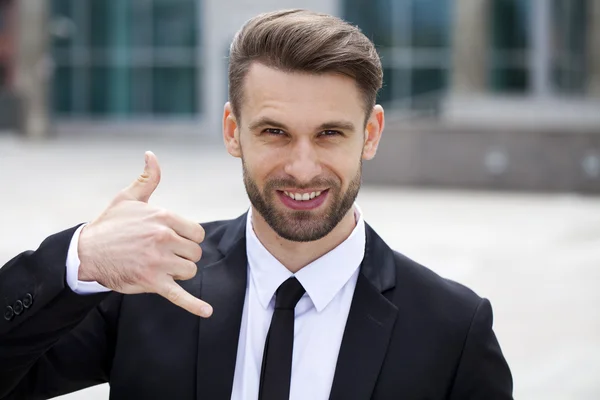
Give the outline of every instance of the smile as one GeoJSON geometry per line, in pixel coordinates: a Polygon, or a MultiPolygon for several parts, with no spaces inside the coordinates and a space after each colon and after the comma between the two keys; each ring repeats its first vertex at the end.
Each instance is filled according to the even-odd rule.
{"type": "Polygon", "coordinates": [[[290,209],[300,211],[302,210],[307,211],[317,209],[324,204],[328,196],[329,188],[324,190],[307,192],[303,193],[285,190],[283,191],[277,191],[279,197],[284,206],[290,209]]]}
{"type": "Polygon", "coordinates": [[[299,201],[306,201],[316,198],[314,197],[319,197],[322,193],[322,191],[310,192],[302,193],[283,191],[284,194],[294,200],[299,201]]]}

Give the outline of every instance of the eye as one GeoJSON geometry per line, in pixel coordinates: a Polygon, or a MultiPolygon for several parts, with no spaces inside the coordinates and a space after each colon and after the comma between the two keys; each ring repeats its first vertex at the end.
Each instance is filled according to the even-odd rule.
{"type": "Polygon", "coordinates": [[[334,130],[325,130],[320,133],[320,136],[336,136],[341,135],[341,132],[334,130]]]}
{"type": "Polygon", "coordinates": [[[285,133],[283,130],[275,128],[268,128],[263,131],[266,133],[276,136],[284,135],[285,133]]]}

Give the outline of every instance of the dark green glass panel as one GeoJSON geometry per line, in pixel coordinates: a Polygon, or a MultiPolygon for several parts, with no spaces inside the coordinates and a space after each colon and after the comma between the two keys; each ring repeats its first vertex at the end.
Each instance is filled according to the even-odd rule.
{"type": "Polygon", "coordinates": [[[153,112],[158,115],[194,115],[196,112],[196,81],[196,69],[192,67],[158,67],[153,69],[153,85],[154,91],[153,95],[154,103],[153,112]]]}
{"type": "Polygon", "coordinates": [[[411,90],[411,95],[418,98],[420,96],[430,98],[430,97],[435,98],[446,89],[447,83],[447,70],[436,68],[431,69],[417,69],[413,70],[411,90]]]}
{"type": "Polygon", "coordinates": [[[130,108],[133,115],[151,115],[153,110],[152,76],[152,68],[146,67],[140,67],[131,69],[130,92],[130,108]]]}
{"type": "Polygon", "coordinates": [[[50,13],[52,19],[59,24],[60,35],[53,35],[51,39],[53,47],[58,50],[63,50],[68,48],[72,41],[71,35],[76,34],[76,32],[69,30],[73,28],[73,13],[72,0],[54,0],[51,2],[50,13]]]}
{"type": "Polygon", "coordinates": [[[588,20],[587,9],[587,2],[583,0],[575,0],[563,1],[553,0],[552,5],[552,31],[554,47],[554,60],[552,70],[552,79],[554,87],[561,93],[570,94],[582,94],[585,90],[587,63],[586,55],[588,37],[586,37],[588,20]]]}
{"type": "Polygon", "coordinates": [[[492,87],[495,92],[522,93],[528,89],[529,85],[529,74],[527,69],[523,68],[499,68],[491,70],[491,75],[492,87]]]}
{"type": "Polygon", "coordinates": [[[412,46],[417,47],[446,47],[449,45],[451,16],[451,0],[412,0],[412,46]]]}
{"type": "Polygon", "coordinates": [[[377,102],[384,105],[388,104],[393,99],[394,95],[394,69],[390,68],[384,68],[383,85],[381,89],[378,94],[378,98],[377,102]]]}
{"type": "Polygon", "coordinates": [[[405,100],[410,96],[410,86],[409,77],[410,71],[404,68],[384,68],[384,73],[383,86],[378,95],[378,103],[384,105],[388,105],[393,102],[405,100]]]}
{"type": "Polygon", "coordinates": [[[129,69],[124,67],[112,67],[100,66],[90,68],[89,113],[95,116],[108,116],[115,117],[129,114],[129,108],[130,104],[129,97],[129,69]]]}
{"type": "Polygon", "coordinates": [[[197,18],[196,5],[196,1],[192,0],[154,0],[153,19],[154,45],[158,47],[168,46],[181,47],[195,47],[197,41],[196,22],[197,18]]]}
{"type": "Polygon", "coordinates": [[[70,67],[59,66],[54,69],[52,84],[52,107],[55,113],[61,115],[70,113],[73,107],[72,102],[72,82],[71,78],[74,70],[70,67]]]}
{"type": "Polygon", "coordinates": [[[492,23],[492,44],[494,49],[509,50],[526,49],[528,46],[528,28],[529,24],[530,0],[493,0],[491,9],[492,23]]]}
{"type": "Polygon", "coordinates": [[[89,114],[96,116],[108,114],[109,90],[110,92],[109,83],[109,68],[105,67],[93,67],[90,69],[89,114]]]}
{"type": "Polygon", "coordinates": [[[88,30],[89,46],[93,48],[121,48],[128,47],[129,43],[129,33],[131,21],[131,7],[130,0],[89,0],[89,19],[88,30]]]}
{"type": "Polygon", "coordinates": [[[392,2],[401,0],[346,0],[344,3],[344,19],[359,27],[367,37],[368,37],[379,47],[390,47],[399,39],[393,37],[393,15],[392,2]]]}

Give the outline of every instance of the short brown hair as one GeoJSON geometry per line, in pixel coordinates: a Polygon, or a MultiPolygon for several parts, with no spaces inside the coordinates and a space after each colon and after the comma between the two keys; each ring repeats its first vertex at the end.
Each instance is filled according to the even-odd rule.
{"type": "Polygon", "coordinates": [[[373,44],[358,28],[334,16],[298,9],[291,9],[261,14],[248,21],[235,36],[230,48],[229,61],[229,97],[233,111],[237,118],[241,118],[241,108],[244,79],[252,62],[259,62],[267,66],[289,72],[324,73],[340,73],[354,79],[363,95],[367,117],[375,104],[377,93],[382,85],[383,75],[380,58],[373,44]]]}

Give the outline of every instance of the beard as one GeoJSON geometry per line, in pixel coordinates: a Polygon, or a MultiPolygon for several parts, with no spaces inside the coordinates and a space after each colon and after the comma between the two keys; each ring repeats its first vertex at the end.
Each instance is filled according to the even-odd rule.
{"type": "Polygon", "coordinates": [[[362,158],[357,172],[345,192],[342,192],[341,181],[336,178],[325,178],[315,179],[308,184],[301,185],[292,178],[275,178],[267,181],[262,191],[252,177],[242,157],[243,175],[244,184],[251,204],[265,220],[270,227],[281,237],[287,240],[297,242],[308,242],[320,239],[329,234],[340,222],[354,204],[361,185],[362,171],[362,158]],[[281,202],[276,191],[285,188],[295,188],[299,190],[316,187],[328,187],[329,205],[323,211],[285,209],[285,206],[276,204],[281,202]]]}

